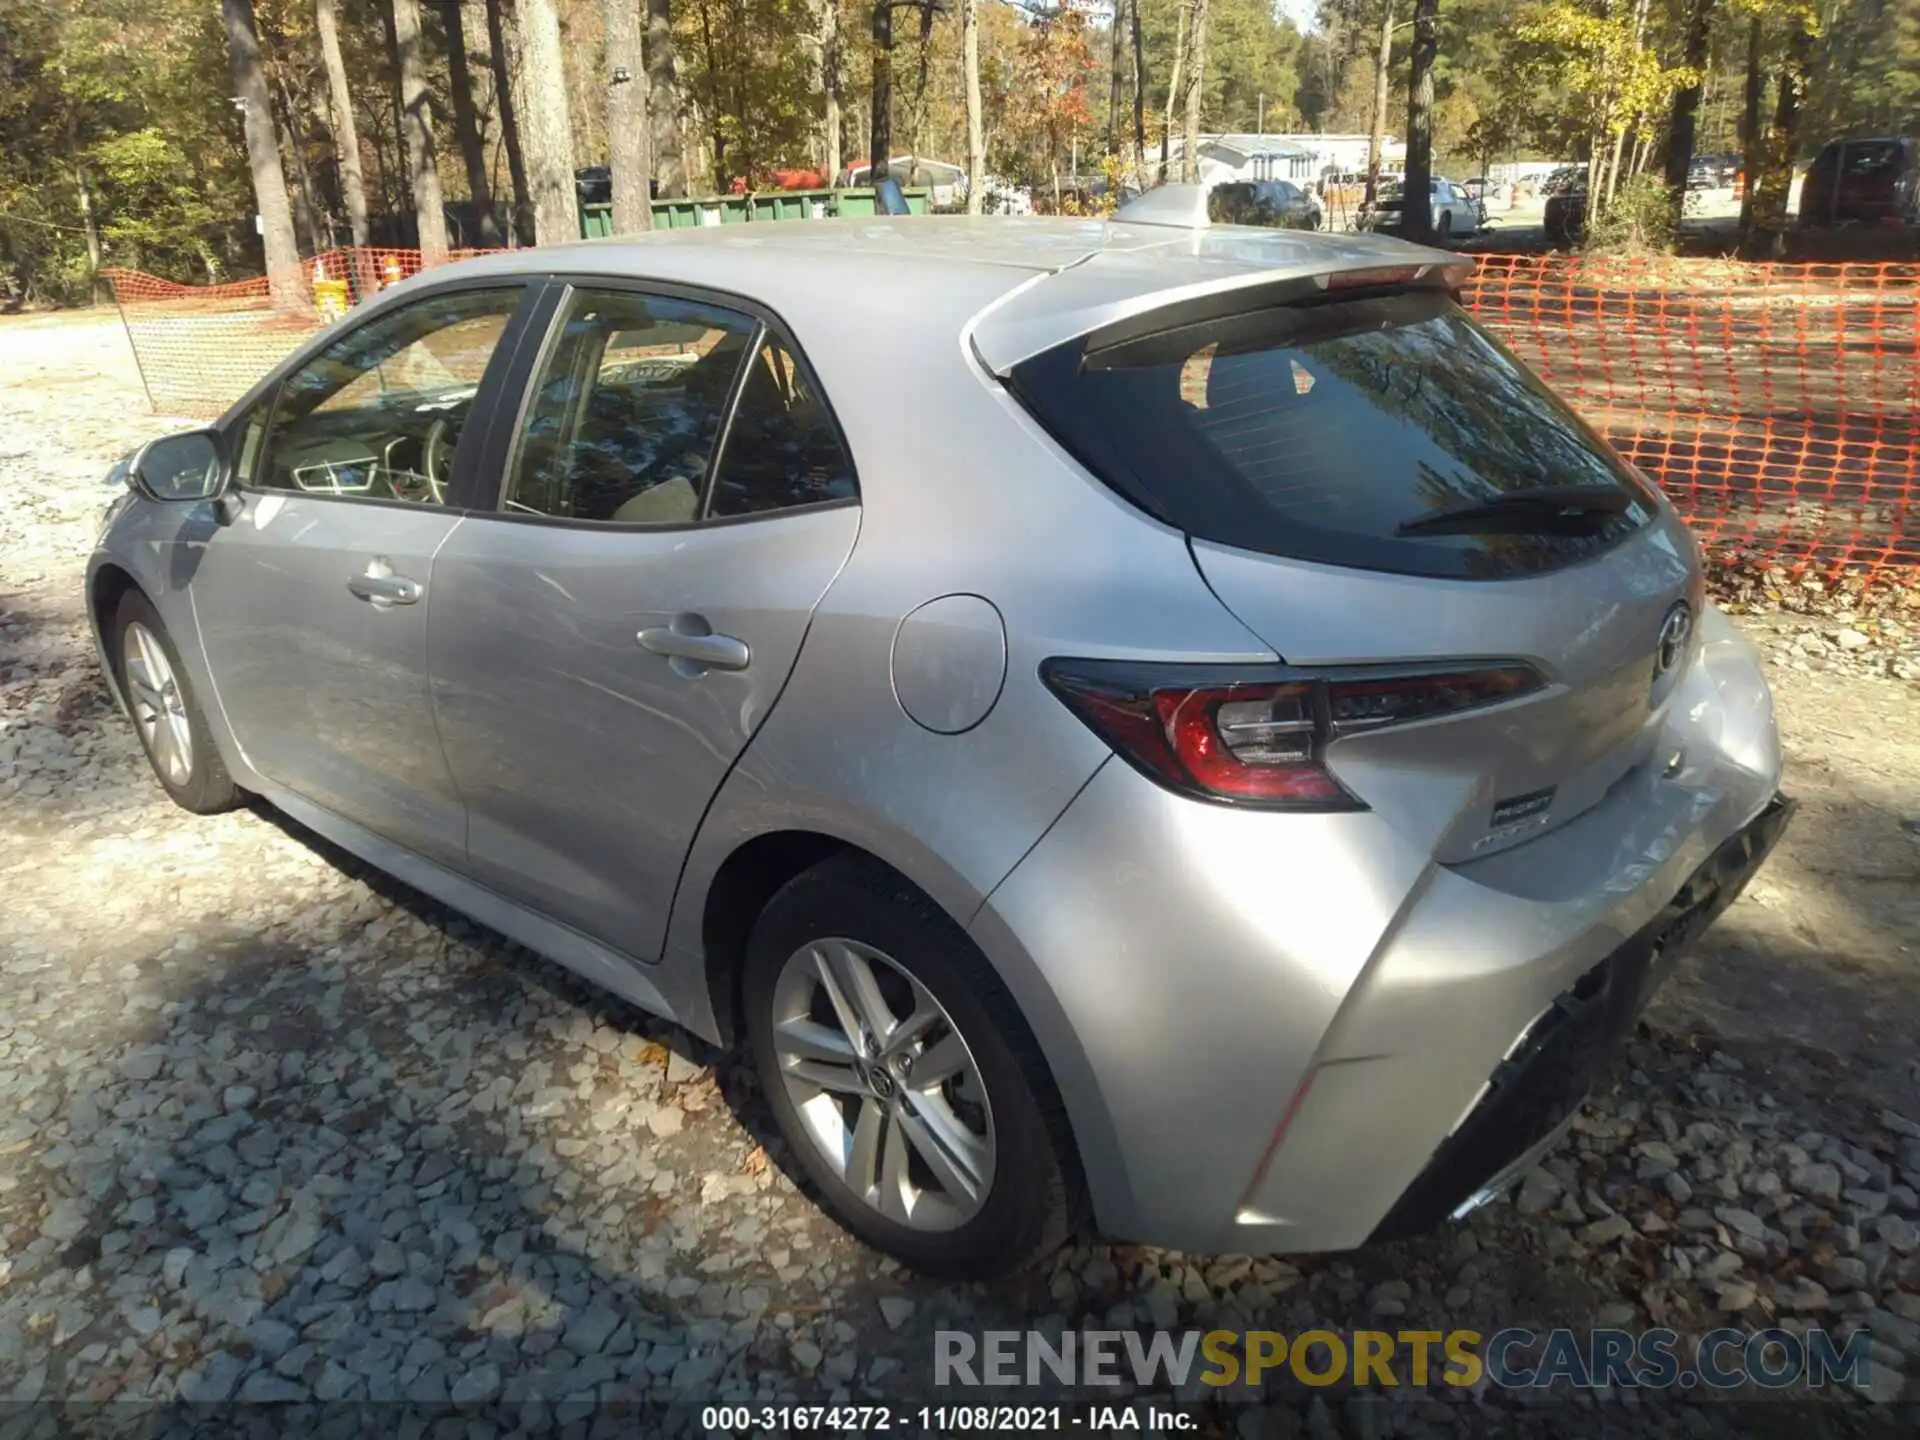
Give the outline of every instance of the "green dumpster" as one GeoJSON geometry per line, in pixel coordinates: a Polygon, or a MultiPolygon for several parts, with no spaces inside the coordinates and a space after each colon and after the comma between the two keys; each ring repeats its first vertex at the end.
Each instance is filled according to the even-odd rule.
{"type": "MultiPolygon", "coordinates": [[[[834,204],[832,213],[837,216],[871,216],[878,213],[875,191],[871,186],[832,191],[834,204]]],[[[931,190],[926,187],[902,187],[902,194],[910,214],[928,214],[931,208],[931,190]]]]}
{"type": "Polygon", "coordinates": [[[750,219],[754,221],[825,218],[832,213],[832,190],[797,190],[756,193],[747,197],[750,219]]]}
{"type": "MultiPolygon", "coordinates": [[[[839,190],[776,191],[753,194],[653,200],[651,207],[654,229],[696,228],[749,222],[827,218],[831,216],[871,216],[876,213],[875,192],[870,188],[839,190]]],[[[579,209],[580,233],[585,240],[613,235],[611,203],[580,204],[579,209]]],[[[931,207],[931,193],[925,186],[901,190],[912,214],[927,214],[931,207]]]]}

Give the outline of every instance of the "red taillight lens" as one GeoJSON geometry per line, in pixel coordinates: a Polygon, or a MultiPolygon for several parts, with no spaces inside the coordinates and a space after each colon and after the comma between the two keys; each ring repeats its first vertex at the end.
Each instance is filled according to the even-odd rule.
{"type": "Polygon", "coordinates": [[[1332,271],[1326,277],[1326,289],[1369,288],[1408,285],[1425,276],[1429,267],[1425,265],[1391,267],[1374,267],[1332,271]]]}
{"type": "Polygon", "coordinates": [[[1325,766],[1325,745],[1343,735],[1447,715],[1515,698],[1545,684],[1538,672],[1523,664],[1384,672],[1358,670],[1277,672],[1273,666],[1232,672],[1109,662],[1054,660],[1041,667],[1044,681],[1075,713],[1135,766],[1174,790],[1213,799],[1268,807],[1323,810],[1366,808],[1325,766]]]}

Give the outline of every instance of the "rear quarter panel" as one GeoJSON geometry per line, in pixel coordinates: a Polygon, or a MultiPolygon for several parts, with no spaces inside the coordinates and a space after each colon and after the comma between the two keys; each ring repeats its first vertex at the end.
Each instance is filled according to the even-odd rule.
{"type": "MultiPolygon", "coordinates": [[[[963,926],[1112,753],[1039,682],[1040,662],[1056,655],[1259,661],[1273,654],[1213,598],[1180,535],[1144,517],[1068,459],[972,356],[965,314],[889,344],[844,342],[850,317],[807,319],[791,310],[786,313],[847,433],[860,476],[864,519],[853,554],[820,605],[785,693],[716,797],[688,857],[668,932],[666,974],[680,987],[699,977],[705,898],[719,868],[738,847],[762,833],[813,830],[868,850],[902,872],[963,926]],[[907,716],[895,692],[890,656],[903,619],[926,602],[949,595],[980,595],[995,607],[1005,627],[1006,672],[998,698],[985,718],[960,734],[935,734],[907,716]]],[[[992,957],[1056,1067],[1070,1068],[1077,1041],[1049,997],[1053,986],[1015,946],[992,957]]],[[[707,996],[679,992],[674,1006],[697,1031],[715,1028],[707,996]]],[[[874,313],[866,335],[884,334],[887,321],[874,313]]]]}

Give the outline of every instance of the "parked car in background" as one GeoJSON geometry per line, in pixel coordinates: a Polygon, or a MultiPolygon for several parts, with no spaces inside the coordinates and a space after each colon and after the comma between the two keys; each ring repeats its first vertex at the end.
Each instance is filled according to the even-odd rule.
{"type": "Polygon", "coordinates": [[[1255,181],[1231,181],[1214,184],[1209,199],[1209,214],[1214,223],[1305,230],[1321,229],[1324,212],[1320,201],[1290,181],[1277,179],[1255,181]]]}
{"type": "MultiPolygon", "coordinates": [[[[891,157],[888,174],[902,186],[929,188],[932,205],[938,209],[947,209],[966,199],[967,172],[963,166],[924,157],[903,154],[891,157]]],[[[871,185],[871,162],[864,161],[843,167],[838,183],[845,189],[871,185]]]]}
{"type": "Polygon", "coordinates": [[[1586,165],[1562,165],[1551,172],[1540,184],[1540,193],[1549,197],[1567,192],[1577,187],[1584,187],[1588,172],[1586,165]]]}
{"type": "Polygon", "coordinates": [[[1585,172],[1581,171],[1577,183],[1550,192],[1546,199],[1543,220],[1544,230],[1549,241],[1560,245],[1570,245],[1578,242],[1583,235],[1587,197],[1585,172]]]}
{"type": "MultiPolygon", "coordinates": [[[[1199,186],[1141,196],[1133,222],[883,218],[702,229],[490,254],[403,281],[297,347],[212,426],[155,440],[119,464],[82,596],[110,687],[169,797],[199,815],[260,796],[330,842],[705,1040],[739,1047],[807,1190],[853,1234],[928,1274],[971,1277],[1028,1269],[1078,1230],[1207,1253],[1335,1251],[1412,1234],[1484,1203],[1552,1148],[1680,952],[1741,890],[1788,822],[1772,703],[1759,656],[1707,598],[1700,549],[1670,504],[1453,299],[1468,262],[1383,237],[1211,229],[1199,186]]],[[[396,1069],[446,1049],[388,1034],[396,1069]]]]}
{"type": "MultiPolygon", "coordinates": [[[[1034,213],[1033,197],[1030,189],[998,176],[985,175],[982,182],[983,199],[982,212],[988,214],[1029,215],[1034,213]]],[[[966,188],[963,182],[962,190],[964,198],[966,188]]]]}
{"type": "Polygon", "coordinates": [[[1694,156],[1689,165],[1687,186],[1689,190],[1727,189],[1733,187],[1739,168],[1738,157],[1725,154],[1707,154],[1694,156]]]}
{"type": "Polygon", "coordinates": [[[1905,135],[1829,140],[1817,154],[1802,186],[1798,215],[1799,225],[1808,228],[1853,225],[1920,225],[1920,141],[1905,135]]]}
{"type": "Polygon", "coordinates": [[[1459,183],[1456,188],[1464,198],[1474,206],[1477,228],[1485,228],[1491,217],[1491,206],[1501,187],[1487,177],[1481,176],[1459,183]]]}
{"type": "MultiPolygon", "coordinates": [[[[1436,176],[1429,183],[1430,222],[1434,239],[1443,245],[1476,233],[1481,223],[1481,212],[1478,202],[1468,199],[1448,180],[1436,176]]],[[[1406,200],[1403,182],[1382,188],[1383,194],[1365,220],[1365,227],[1392,234],[1403,231],[1406,200]]]]}

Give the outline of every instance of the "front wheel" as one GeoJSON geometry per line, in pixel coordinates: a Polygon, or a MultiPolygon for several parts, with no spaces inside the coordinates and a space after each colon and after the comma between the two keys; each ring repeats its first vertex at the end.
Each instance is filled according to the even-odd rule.
{"type": "Polygon", "coordinates": [[[167,630],[148,598],[137,591],[127,592],[115,617],[115,658],[121,690],[155,776],[175,803],[192,813],[209,814],[232,807],[239,795],[212,741],[210,729],[192,691],[167,630]]]}
{"type": "Polygon", "coordinates": [[[742,981],[750,1051],[774,1116],[820,1202],[853,1235],[922,1272],[945,1278],[985,1278],[1025,1267],[1061,1245],[1073,1230],[1081,1201],[1064,1115],[1036,1046],[1006,992],[964,932],[922,894],[876,862],[850,858],[827,861],[790,881],[767,906],[753,932],[742,981]]]}

